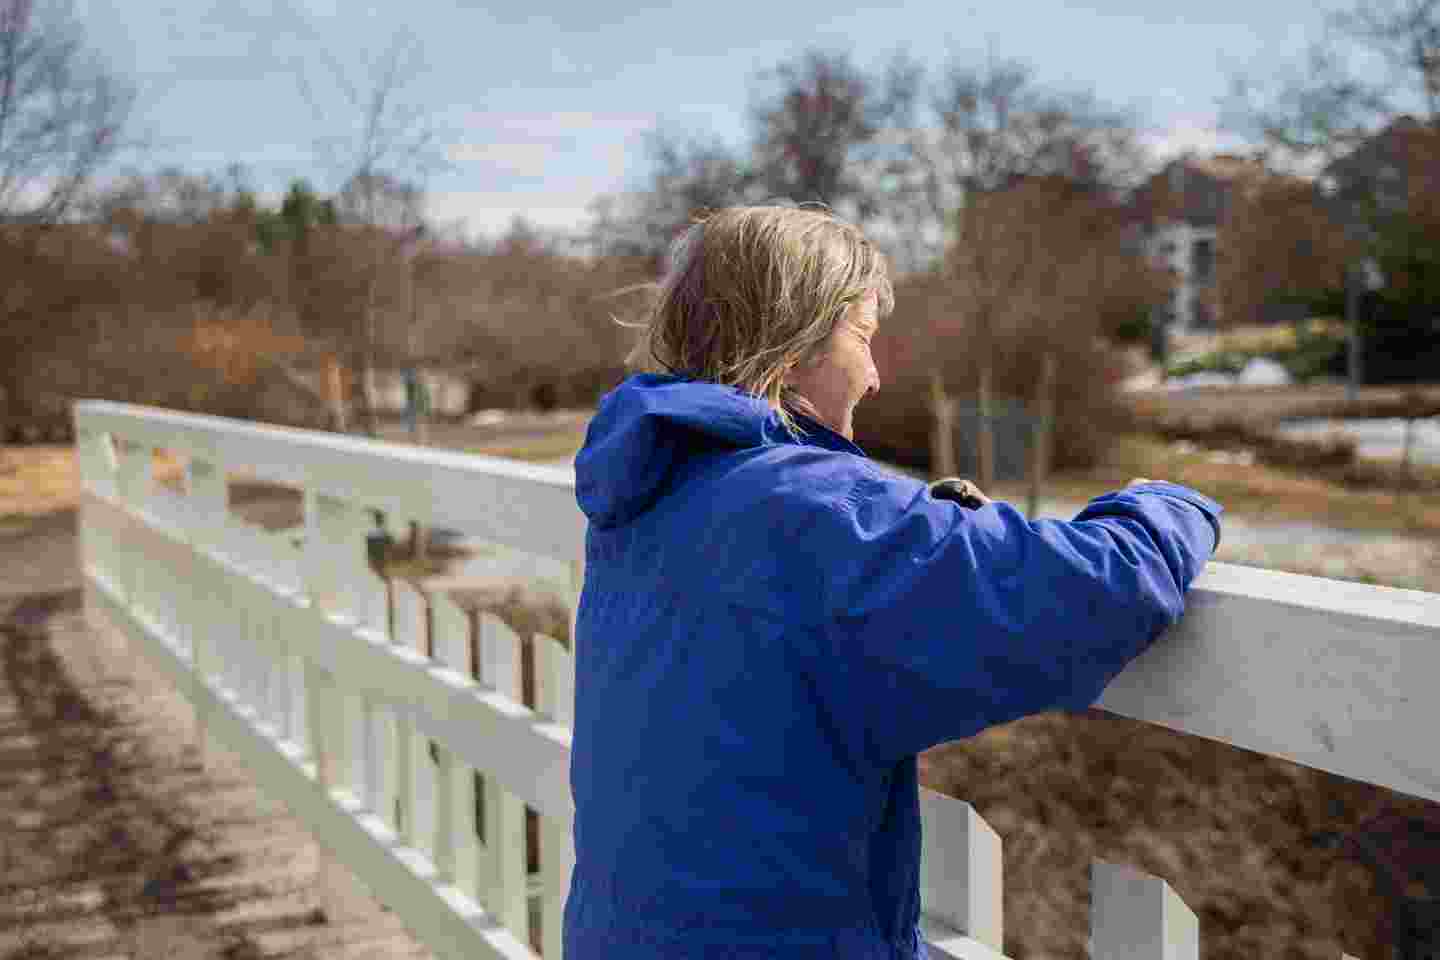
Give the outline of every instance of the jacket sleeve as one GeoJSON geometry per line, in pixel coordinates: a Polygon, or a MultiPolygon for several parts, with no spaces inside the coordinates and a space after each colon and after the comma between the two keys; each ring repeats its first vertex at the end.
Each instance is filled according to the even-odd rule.
{"type": "Polygon", "coordinates": [[[836,714],[862,727],[852,732],[879,763],[892,762],[943,741],[968,737],[987,727],[1051,709],[1085,709],[1099,697],[1108,683],[1184,611],[1184,594],[1218,544],[1220,505],[1192,490],[1170,483],[1153,482],[1096,498],[1073,521],[1029,520],[1007,503],[995,502],[974,511],[930,496],[922,484],[877,475],[858,485],[832,517],[839,542],[825,542],[821,562],[824,623],[817,630],[818,670],[836,701],[836,714]]]}

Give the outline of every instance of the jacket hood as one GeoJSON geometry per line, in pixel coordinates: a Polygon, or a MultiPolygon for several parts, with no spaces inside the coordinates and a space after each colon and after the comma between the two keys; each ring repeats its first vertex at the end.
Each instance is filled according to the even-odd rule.
{"type": "MultiPolygon", "coordinates": [[[[602,528],[622,525],[647,510],[660,495],[676,469],[699,450],[741,449],[797,442],[767,402],[730,386],[660,374],[640,374],[630,377],[603,398],[587,430],[586,440],[575,461],[577,502],[591,523],[602,528]]],[[[799,417],[811,443],[858,453],[860,449],[817,423],[799,417]]]]}

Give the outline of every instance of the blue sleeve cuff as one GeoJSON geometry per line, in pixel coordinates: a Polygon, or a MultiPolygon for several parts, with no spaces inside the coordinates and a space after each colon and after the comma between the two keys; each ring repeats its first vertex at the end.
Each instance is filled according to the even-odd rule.
{"type": "Polygon", "coordinates": [[[1225,509],[1216,501],[1186,486],[1166,481],[1152,481],[1115,492],[1120,494],[1145,492],[1165,495],[1185,502],[1199,509],[1211,526],[1214,534],[1214,545],[1211,551],[1217,550],[1221,541],[1221,530],[1220,517],[1225,509]]]}

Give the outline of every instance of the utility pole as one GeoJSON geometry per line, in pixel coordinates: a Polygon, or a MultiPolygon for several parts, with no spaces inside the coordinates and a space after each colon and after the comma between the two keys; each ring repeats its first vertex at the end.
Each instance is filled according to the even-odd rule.
{"type": "Polygon", "coordinates": [[[1057,356],[1054,346],[1048,346],[1042,356],[1042,365],[1039,383],[1037,388],[1036,415],[1032,429],[1032,454],[1027,515],[1032,520],[1038,519],[1045,480],[1049,469],[1053,439],[1054,401],[1057,356]]]}
{"type": "Polygon", "coordinates": [[[1346,393],[1347,403],[1354,404],[1358,397],[1358,390],[1361,379],[1361,346],[1359,312],[1359,306],[1361,279],[1359,263],[1352,259],[1346,270],[1346,317],[1347,329],[1348,375],[1346,393]]]}
{"type": "MultiPolygon", "coordinates": [[[[423,224],[418,224],[412,231],[405,244],[406,290],[409,326],[408,335],[409,368],[407,372],[407,411],[410,421],[411,443],[422,446],[428,444],[428,419],[430,411],[429,389],[420,363],[421,349],[419,327],[418,297],[416,287],[416,263],[425,229],[423,224]]],[[[412,560],[424,561],[428,552],[428,532],[422,524],[411,521],[411,546],[412,560]]]]}

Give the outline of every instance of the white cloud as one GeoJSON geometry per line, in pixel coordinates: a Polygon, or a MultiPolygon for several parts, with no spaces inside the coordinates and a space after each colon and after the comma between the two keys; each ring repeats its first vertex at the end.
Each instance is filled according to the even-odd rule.
{"type": "Polygon", "coordinates": [[[654,126],[658,115],[652,111],[488,111],[465,110],[456,120],[456,126],[477,139],[484,137],[511,140],[568,140],[602,131],[612,137],[625,137],[654,126]]]}
{"type": "MultiPolygon", "coordinates": [[[[1141,133],[1141,142],[1151,150],[1158,161],[1164,163],[1188,153],[1203,157],[1222,153],[1252,155],[1258,145],[1234,133],[1220,130],[1213,119],[1201,117],[1180,120],[1171,124],[1168,128],[1155,128],[1141,133]]],[[[1307,178],[1317,176],[1325,162],[1320,156],[1303,157],[1295,156],[1285,151],[1272,149],[1268,153],[1268,162],[1271,168],[1293,175],[1307,178]]]]}
{"type": "Polygon", "coordinates": [[[493,236],[504,232],[516,216],[521,216],[532,223],[547,229],[566,231],[577,231],[587,227],[590,217],[586,206],[595,198],[596,192],[582,190],[561,192],[481,191],[456,191],[434,192],[428,196],[427,213],[430,218],[442,222],[463,220],[469,233],[478,232],[493,236]]]}
{"type": "Polygon", "coordinates": [[[1155,128],[1141,133],[1140,140],[1147,147],[1163,162],[1176,158],[1187,152],[1203,156],[1219,153],[1234,153],[1246,151],[1251,147],[1244,139],[1232,133],[1220,130],[1217,123],[1210,117],[1181,118],[1166,128],[1155,128]]]}
{"type": "Polygon", "coordinates": [[[541,176],[558,148],[552,143],[535,141],[531,142],[463,143],[451,147],[449,151],[450,160],[458,164],[475,165],[488,172],[525,176],[541,176]]]}

